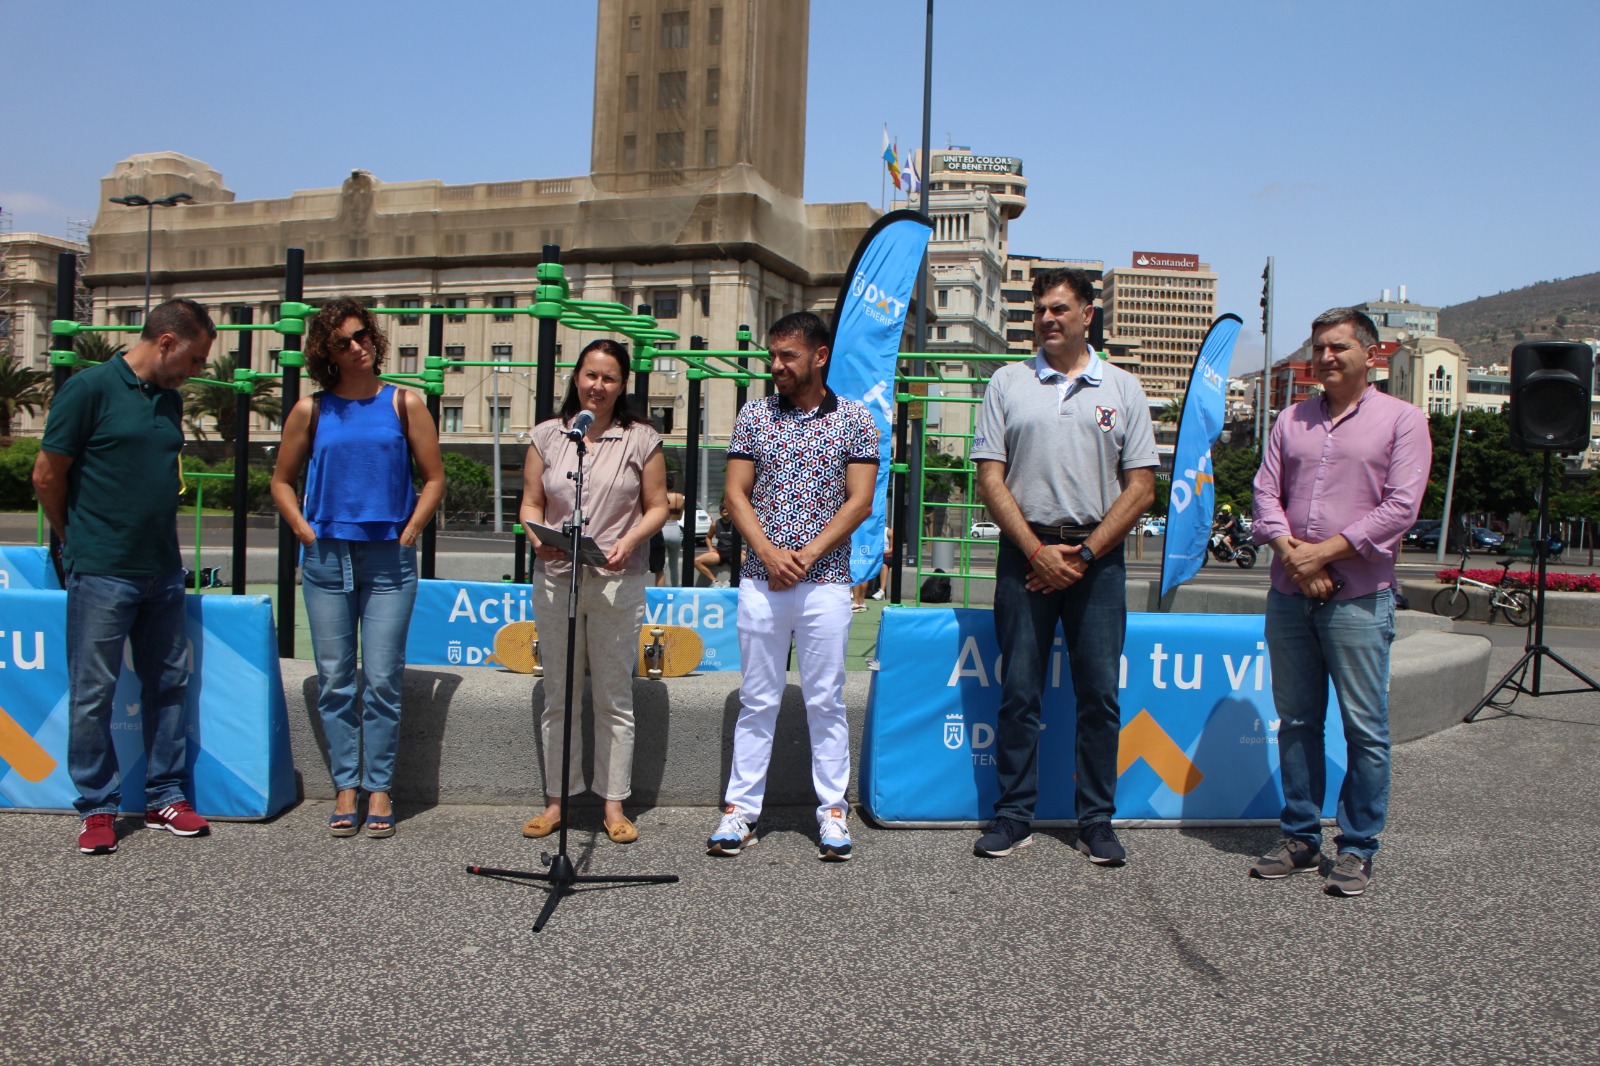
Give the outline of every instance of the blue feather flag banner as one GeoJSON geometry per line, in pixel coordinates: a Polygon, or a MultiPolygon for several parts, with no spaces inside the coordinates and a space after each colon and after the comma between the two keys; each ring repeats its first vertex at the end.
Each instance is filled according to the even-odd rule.
{"type": "Polygon", "coordinates": [[[872,414],[879,433],[879,462],[871,516],[854,532],[851,551],[851,579],[854,584],[872,579],[881,568],[884,554],[887,492],[894,411],[894,377],[907,310],[932,230],[932,222],[923,214],[905,209],[882,216],[861,240],[836,302],[833,346],[829,363],[828,384],[838,396],[862,403],[872,414]]]}
{"type": "Polygon", "coordinates": [[[1161,580],[1161,596],[1193,577],[1203,565],[1209,539],[1215,503],[1212,451],[1226,419],[1227,374],[1242,321],[1237,315],[1226,314],[1214,320],[1198,354],[1185,395],[1174,453],[1161,580]]]}

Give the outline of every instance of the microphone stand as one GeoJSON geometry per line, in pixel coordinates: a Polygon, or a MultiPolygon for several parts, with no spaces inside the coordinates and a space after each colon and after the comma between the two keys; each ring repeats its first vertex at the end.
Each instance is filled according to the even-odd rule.
{"type": "Polygon", "coordinates": [[[533,932],[540,933],[563,897],[573,893],[575,884],[678,883],[678,875],[629,875],[599,876],[578,874],[568,854],[569,788],[575,688],[582,676],[575,677],[575,655],[578,599],[582,565],[579,559],[580,541],[585,520],[583,514],[584,457],[588,450],[584,434],[580,433],[574,438],[578,459],[577,470],[566,475],[576,483],[573,513],[562,527],[563,533],[571,536],[572,560],[567,613],[567,640],[565,670],[564,728],[561,773],[562,817],[559,830],[557,854],[541,853],[541,861],[548,869],[544,871],[524,871],[468,865],[466,872],[477,875],[547,882],[549,895],[533,926],[533,932]]]}

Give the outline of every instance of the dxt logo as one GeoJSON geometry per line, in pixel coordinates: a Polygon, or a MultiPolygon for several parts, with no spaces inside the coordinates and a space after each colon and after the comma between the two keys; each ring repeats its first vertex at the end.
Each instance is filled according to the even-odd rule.
{"type": "Polygon", "coordinates": [[[903,319],[907,306],[906,301],[897,298],[873,283],[868,281],[863,274],[858,273],[852,278],[851,294],[864,303],[866,312],[877,321],[889,323],[903,319]]]}
{"type": "Polygon", "coordinates": [[[1211,461],[1211,453],[1208,448],[1196,464],[1196,468],[1183,470],[1181,478],[1175,477],[1171,483],[1170,506],[1179,513],[1184,512],[1193,501],[1200,496],[1205,487],[1214,483],[1214,477],[1210,471],[1211,461]]]}

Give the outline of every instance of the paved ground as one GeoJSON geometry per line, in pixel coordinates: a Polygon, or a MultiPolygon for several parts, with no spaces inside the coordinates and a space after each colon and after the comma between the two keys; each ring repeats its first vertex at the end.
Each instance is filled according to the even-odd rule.
{"type": "MultiPolygon", "coordinates": [[[[1268,884],[1243,877],[1249,858],[1272,841],[1270,830],[1127,830],[1132,863],[1119,871],[1093,868],[1071,849],[1071,833],[1047,835],[1008,861],[972,859],[969,832],[879,830],[857,824],[858,860],[841,866],[816,862],[804,811],[770,812],[763,842],[739,859],[708,859],[699,848],[715,817],[704,808],[638,811],[642,840],[629,848],[594,842],[595,812],[580,812],[572,850],[580,869],[598,873],[676,872],[679,885],[587,889],[563,902],[543,934],[529,931],[544,891],[528,884],[468,876],[466,863],[534,868],[541,848],[516,833],[526,809],[466,807],[405,810],[394,840],[327,838],[328,803],[307,803],[266,824],[222,824],[210,839],[184,840],[131,827],[116,856],[83,858],[72,848],[75,822],[64,816],[0,815],[0,1061],[37,1063],[320,1062],[784,1063],[1366,1061],[1393,1063],[1593,1062],[1600,1043],[1600,942],[1589,863],[1600,813],[1600,699],[1591,694],[1519,699],[1513,710],[1396,749],[1393,814],[1371,893],[1357,901],[1328,899],[1310,877],[1268,884]]],[[[1600,676],[1600,653],[1583,649],[1568,657],[1600,676]]],[[[1519,648],[1496,646],[1493,677],[1511,665],[1519,648]]]]}

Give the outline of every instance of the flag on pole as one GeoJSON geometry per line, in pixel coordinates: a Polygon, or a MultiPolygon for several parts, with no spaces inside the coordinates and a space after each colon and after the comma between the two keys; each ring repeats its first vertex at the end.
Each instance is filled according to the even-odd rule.
{"type": "Polygon", "coordinates": [[[898,160],[897,145],[891,142],[886,123],[883,128],[883,151],[882,158],[886,165],[890,178],[897,189],[901,187],[902,182],[901,173],[898,160]]]}
{"type": "Polygon", "coordinates": [[[902,173],[903,187],[908,196],[913,195],[920,191],[922,185],[922,181],[915,167],[915,155],[908,157],[902,173]]]}
{"type": "Polygon", "coordinates": [[[1226,415],[1226,380],[1234,345],[1243,321],[1231,312],[1218,317],[1208,331],[1194,365],[1184,399],[1175,446],[1160,587],[1162,596],[1194,576],[1203,564],[1208,545],[1215,500],[1211,449],[1221,434],[1226,415]]]}

